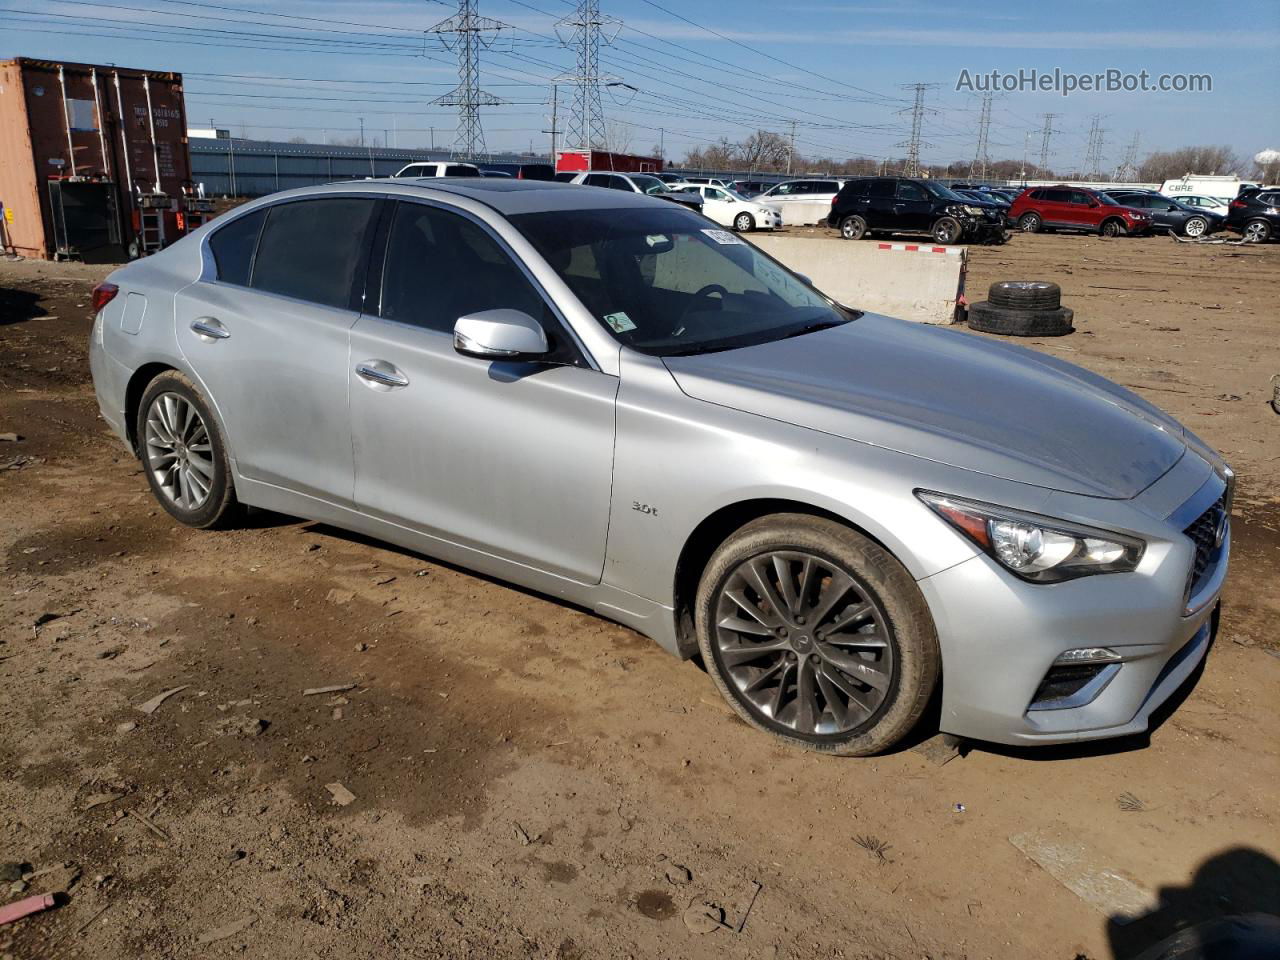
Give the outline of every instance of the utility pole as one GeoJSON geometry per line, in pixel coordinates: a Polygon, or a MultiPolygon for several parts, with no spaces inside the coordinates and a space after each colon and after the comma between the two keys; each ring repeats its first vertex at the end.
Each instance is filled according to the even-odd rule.
{"type": "Polygon", "coordinates": [[[1060,115],[1055,113],[1043,113],[1042,117],[1044,122],[1041,133],[1042,137],[1039,165],[1042,176],[1048,169],[1050,140],[1054,131],[1051,123],[1060,115]]]}
{"type": "Polygon", "coordinates": [[[1140,136],[1140,132],[1135,132],[1126,149],[1123,160],[1117,169],[1114,178],[1117,182],[1132,182],[1137,180],[1138,172],[1136,163],[1140,136]]]}
{"type": "Polygon", "coordinates": [[[792,176],[793,163],[795,152],[796,121],[792,120],[790,124],[789,142],[787,160],[787,176],[792,176]]]}
{"type": "Polygon", "coordinates": [[[902,85],[903,89],[914,91],[914,102],[912,106],[899,111],[900,114],[910,113],[912,118],[911,134],[908,140],[900,142],[895,146],[905,146],[908,151],[902,175],[909,177],[919,177],[921,172],[920,161],[920,146],[933,146],[921,139],[924,114],[936,112],[924,107],[926,93],[929,89],[936,88],[938,84],[915,83],[902,85]]]}
{"type": "Polygon", "coordinates": [[[1024,149],[1020,174],[1020,178],[1025,186],[1027,178],[1027,166],[1029,150],[1029,145],[1032,131],[1027,130],[1024,135],[1024,149]]]}
{"type": "Polygon", "coordinates": [[[558,84],[554,82],[551,85],[552,89],[551,100],[550,129],[541,131],[550,135],[550,151],[551,165],[555,166],[558,147],[558,84]]]}
{"type": "Polygon", "coordinates": [[[574,101],[568,125],[568,142],[571,149],[589,150],[604,147],[607,141],[601,97],[602,78],[599,71],[599,47],[613,43],[622,25],[621,19],[600,15],[599,0],[578,0],[574,13],[557,22],[556,31],[561,43],[578,54],[575,73],[555,78],[555,82],[575,85],[574,101]]]}
{"type": "Polygon", "coordinates": [[[1085,161],[1086,175],[1093,181],[1099,181],[1102,177],[1101,167],[1104,130],[1101,127],[1101,115],[1092,115],[1085,161]]]}
{"type": "Polygon", "coordinates": [[[360,146],[365,146],[364,131],[364,118],[360,116],[359,120],[360,130],[359,138],[360,136],[360,146]]]}
{"type": "Polygon", "coordinates": [[[987,169],[990,162],[988,150],[989,132],[991,121],[991,112],[994,96],[993,92],[984,92],[978,124],[977,146],[974,159],[970,166],[969,176],[972,180],[976,174],[980,179],[985,179],[987,175],[987,169]]]}
{"type": "Polygon", "coordinates": [[[458,107],[458,126],[452,150],[453,156],[463,159],[477,159],[487,152],[480,120],[480,106],[497,106],[503,101],[479,88],[479,50],[491,44],[489,37],[508,26],[500,21],[479,16],[477,12],[478,0],[459,0],[458,13],[436,24],[428,32],[439,35],[446,48],[456,50],[458,57],[459,84],[451,91],[433,100],[432,104],[458,107]]]}

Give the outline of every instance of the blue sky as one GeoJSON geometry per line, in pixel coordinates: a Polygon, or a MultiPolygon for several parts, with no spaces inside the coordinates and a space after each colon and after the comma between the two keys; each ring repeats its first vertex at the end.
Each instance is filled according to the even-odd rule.
{"type": "MultiPolygon", "coordinates": [[[[911,118],[897,112],[909,102],[901,84],[929,82],[922,157],[930,162],[972,158],[981,97],[954,89],[963,69],[972,75],[1024,69],[1090,74],[1108,70],[1211,74],[1211,93],[1007,92],[994,101],[990,154],[1019,160],[1029,138],[1032,160],[1039,154],[1041,114],[1055,112],[1050,165],[1064,170],[1083,162],[1092,116],[1102,116],[1104,168],[1115,168],[1134,134],[1140,134],[1140,152],[1193,144],[1227,143],[1243,156],[1280,146],[1280,4],[1274,0],[1226,0],[1213,4],[1183,0],[1080,0],[1072,5],[1022,2],[946,3],[935,0],[769,3],[758,0],[601,0],[602,12],[624,22],[616,40],[601,51],[601,72],[629,85],[608,88],[603,102],[612,137],[641,153],[662,139],[670,157],[723,136],[736,141],[757,127],[785,132],[794,120],[798,151],[818,156],[900,156],[911,118]]],[[[0,0],[0,56],[18,55],[177,70],[187,75],[188,114],[193,125],[217,124],[254,137],[320,139],[357,136],[362,117],[367,141],[407,146],[451,143],[457,111],[430,102],[457,82],[453,54],[424,32],[455,9],[440,0],[279,0],[108,0],[49,0],[38,7],[0,0]]],[[[557,45],[556,18],[573,12],[569,0],[480,0],[480,13],[509,24],[482,58],[481,86],[507,102],[482,112],[489,149],[547,148],[552,77],[573,70],[572,54],[557,45]]]]}

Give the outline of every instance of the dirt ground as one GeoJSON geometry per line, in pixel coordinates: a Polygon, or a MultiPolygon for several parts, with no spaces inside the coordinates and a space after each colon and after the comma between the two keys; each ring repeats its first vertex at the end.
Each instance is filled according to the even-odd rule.
{"type": "Polygon", "coordinates": [[[1225,452],[1240,474],[1233,566],[1218,641],[1199,680],[1146,738],[1029,752],[973,744],[943,765],[926,728],[911,746],[872,760],[821,758],[782,748],[735,720],[696,665],[679,663],[633,632],[578,610],[323,526],[258,512],[246,529],[211,534],[179,527],[154,504],[138,466],[98,419],[86,361],[89,289],[104,269],[0,261],[0,430],[21,436],[0,444],[0,866],[17,861],[36,876],[0,885],[0,903],[58,892],[59,906],[0,929],[0,957],[535,958],[1125,958],[1176,927],[1208,916],[1280,908],[1280,648],[1276,636],[1280,550],[1280,420],[1265,403],[1280,365],[1276,334],[1280,247],[1182,247],[1168,239],[1116,240],[1038,235],[971,252],[970,299],[996,279],[1057,280],[1079,326],[1074,336],[1029,343],[1132,386],[1225,452]],[[1109,883],[1118,875],[1152,898],[1143,918],[1121,926],[1029,859],[1009,839],[1029,833],[1071,847],[1109,883]],[[706,900],[723,923],[688,924],[684,912],[706,900]],[[305,688],[353,684],[342,692],[303,695],[305,688]],[[137,706],[177,688],[152,714],[137,706]],[[355,796],[340,806],[328,784],[355,796]]]}

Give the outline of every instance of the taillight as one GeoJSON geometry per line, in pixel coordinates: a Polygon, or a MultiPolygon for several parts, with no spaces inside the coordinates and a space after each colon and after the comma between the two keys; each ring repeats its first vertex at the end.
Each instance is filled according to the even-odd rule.
{"type": "Polygon", "coordinates": [[[1242,200],[1234,200],[1230,202],[1230,207],[1240,209],[1244,208],[1248,205],[1242,200]]]}
{"type": "Polygon", "coordinates": [[[93,312],[95,315],[108,305],[117,295],[119,291],[118,285],[104,282],[98,285],[93,288],[91,301],[93,312]]]}
{"type": "Polygon", "coordinates": [[[838,198],[838,194],[837,196],[833,196],[831,200],[831,205],[835,206],[837,202],[838,198]]]}

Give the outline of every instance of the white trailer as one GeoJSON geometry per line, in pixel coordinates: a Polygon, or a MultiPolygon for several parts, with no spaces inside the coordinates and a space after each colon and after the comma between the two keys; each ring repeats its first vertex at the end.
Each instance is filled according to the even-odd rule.
{"type": "Polygon", "coordinates": [[[1210,175],[1202,176],[1187,174],[1183,178],[1167,180],[1160,186],[1159,193],[1175,199],[1180,196],[1189,196],[1210,197],[1229,201],[1234,199],[1242,189],[1260,185],[1252,182],[1242,181],[1239,177],[1210,175]]]}

